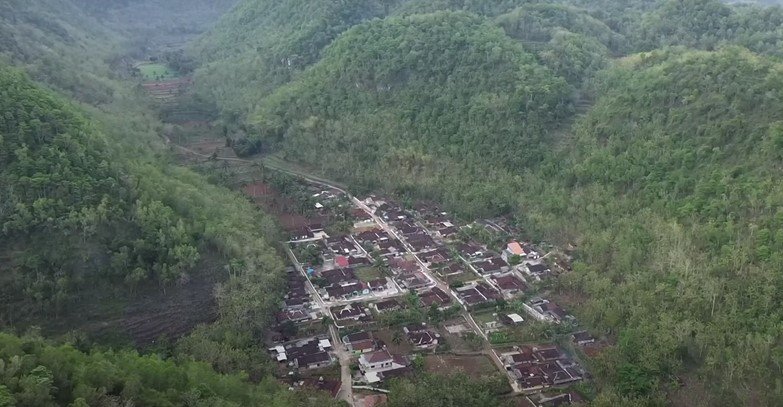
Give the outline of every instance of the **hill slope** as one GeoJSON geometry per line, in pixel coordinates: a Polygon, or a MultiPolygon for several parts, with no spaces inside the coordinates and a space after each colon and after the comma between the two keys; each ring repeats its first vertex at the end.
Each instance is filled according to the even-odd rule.
{"type": "Polygon", "coordinates": [[[326,50],[324,58],[300,77],[263,101],[256,118],[257,126],[263,142],[274,148],[280,148],[291,160],[298,160],[358,185],[426,191],[429,196],[441,196],[461,190],[465,197],[464,212],[484,213],[492,206],[479,179],[462,179],[467,172],[499,171],[532,165],[537,159],[549,125],[568,109],[569,86],[544,67],[499,29],[478,16],[465,13],[440,12],[433,14],[378,20],[358,26],[344,34],[326,50]],[[485,157],[493,157],[493,162],[486,162],[485,157]]]}
{"type": "Polygon", "coordinates": [[[704,376],[709,397],[686,387],[680,391],[687,403],[780,405],[783,395],[768,378],[775,375],[783,359],[780,349],[782,317],[778,308],[783,299],[781,265],[780,205],[783,197],[778,181],[780,175],[783,69],[777,64],[738,48],[718,52],[658,51],[629,58],[602,77],[597,104],[574,128],[576,138],[539,171],[530,193],[539,199],[522,203],[518,213],[554,240],[570,236],[579,244],[582,262],[561,286],[575,288],[590,299],[578,307],[580,319],[618,336],[618,349],[595,369],[611,378],[617,392],[626,396],[651,394],[658,384],[667,385],[669,375],[704,376]]]}

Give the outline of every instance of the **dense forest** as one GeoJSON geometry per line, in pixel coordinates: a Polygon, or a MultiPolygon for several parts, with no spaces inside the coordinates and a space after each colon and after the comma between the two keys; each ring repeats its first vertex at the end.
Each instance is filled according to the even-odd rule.
{"type": "Polygon", "coordinates": [[[577,316],[616,340],[617,345],[593,363],[600,389],[594,404],[776,405],[783,402],[780,377],[782,332],[778,224],[781,198],[774,180],[779,177],[781,67],[779,63],[783,9],[707,0],[679,1],[395,1],[355,5],[345,2],[300,3],[247,0],[229,13],[192,51],[206,63],[199,71],[203,91],[215,100],[227,125],[242,126],[241,136],[260,141],[261,150],[271,152],[363,191],[384,190],[404,196],[439,200],[466,217],[508,214],[538,239],[579,247],[576,272],[558,281],[556,289],[583,297],[577,316]]]}
{"type": "Polygon", "coordinates": [[[282,262],[274,246],[279,234],[273,221],[242,197],[175,163],[159,135],[164,127],[144,95],[132,83],[123,52],[136,53],[138,46],[129,35],[139,27],[117,23],[104,25],[97,10],[80,8],[87,2],[49,0],[37,2],[1,2],[0,13],[0,205],[0,328],[14,332],[41,330],[52,342],[34,335],[21,338],[3,333],[0,346],[0,405],[281,405],[331,405],[321,394],[293,393],[267,377],[269,368],[258,338],[267,330],[281,296],[282,262]],[[126,325],[131,320],[142,321],[138,338],[126,325]],[[145,357],[124,348],[154,346],[145,357]],[[163,338],[148,338],[157,331],[163,338]]]}

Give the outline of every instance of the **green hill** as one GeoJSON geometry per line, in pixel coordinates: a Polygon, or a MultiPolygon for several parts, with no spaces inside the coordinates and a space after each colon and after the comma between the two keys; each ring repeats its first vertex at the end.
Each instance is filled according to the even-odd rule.
{"type": "Polygon", "coordinates": [[[461,192],[473,205],[463,199],[465,213],[486,213],[492,205],[484,194],[493,194],[478,180],[465,181],[461,175],[531,166],[537,161],[549,126],[568,110],[569,87],[499,29],[480,17],[466,13],[441,12],[433,14],[378,20],[357,26],[343,35],[326,50],[324,58],[300,77],[263,101],[255,120],[263,143],[283,151],[289,159],[299,161],[357,185],[405,190],[410,188],[434,197],[461,192]]]}
{"type": "Polygon", "coordinates": [[[783,71],[780,65],[741,49],[732,48],[716,52],[694,52],[675,49],[630,57],[601,77],[597,102],[591,111],[574,125],[574,140],[551,157],[551,167],[539,171],[530,194],[538,198],[519,207],[526,224],[538,224],[551,240],[572,237],[580,248],[581,262],[562,287],[575,287],[588,299],[577,312],[581,320],[617,336],[619,347],[596,370],[606,372],[617,392],[626,396],[648,394],[658,385],[671,386],[672,375],[704,379],[707,395],[689,388],[671,392],[685,398],[685,404],[695,404],[702,398],[710,405],[741,404],[778,405],[783,395],[770,380],[783,358],[779,348],[782,317],[778,308],[783,299],[781,265],[780,201],[781,102],[783,94],[783,71]]]}

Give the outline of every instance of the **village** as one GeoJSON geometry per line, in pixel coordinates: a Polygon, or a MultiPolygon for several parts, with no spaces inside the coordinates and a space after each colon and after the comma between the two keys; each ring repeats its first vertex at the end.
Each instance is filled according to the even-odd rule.
{"type": "Polygon", "coordinates": [[[449,374],[457,371],[476,379],[496,376],[507,384],[507,395],[520,398],[525,406],[554,406],[578,404],[584,399],[575,388],[589,384],[590,376],[582,361],[585,356],[598,353],[602,344],[578,323],[545,289],[548,280],[570,271],[570,258],[561,252],[547,251],[519,238],[520,233],[501,219],[462,223],[435,204],[422,203],[405,206],[391,198],[377,195],[354,197],[339,188],[320,183],[308,183],[310,214],[306,225],[293,230],[284,246],[291,263],[287,270],[287,291],[276,319],[278,329],[268,340],[269,357],[277,364],[279,377],[291,384],[291,388],[306,387],[324,390],[354,406],[372,406],[384,401],[390,379],[422,372],[449,374]],[[338,232],[328,224],[338,212],[345,223],[338,232]]]}

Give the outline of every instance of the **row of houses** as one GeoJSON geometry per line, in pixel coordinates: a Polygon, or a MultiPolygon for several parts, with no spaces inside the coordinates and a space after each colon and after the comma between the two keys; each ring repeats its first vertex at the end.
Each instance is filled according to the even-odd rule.
{"type": "Polygon", "coordinates": [[[317,313],[313,312],[312,307],[312,299],[306,287],[306,279],[294,269],[289,267],[286,274],[286,279],[287,291],[281,305],[281,309],[276,316],[276,320],[278,324],[283,324],[288,322],[297,323],[317,319],[317,313]]]}
{"type": "Polygon", "coordinates": [[[332,349],[332,345],[328,338],[322,337],[313,337],[299,340],[275,346],[268,349],[271,358],[281,364],[285,364],[289,367],[297,369],[315,369],[330,366],[335,360],[331,353],[332,349]]]}
{"type": "Polygon", "coordinates": [[[538,347],[534,346],[523,346],[512,351],[503,353],[499,355],[510,378],[515,381],[523,391],[528,392],[539,391],[549,387],[565,385],[579,381],[584,378],[585,373],[582,367],[555,346],[538,347]]]}

